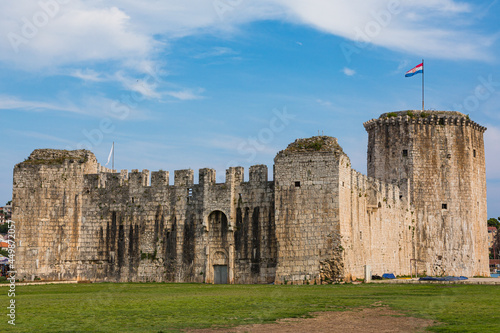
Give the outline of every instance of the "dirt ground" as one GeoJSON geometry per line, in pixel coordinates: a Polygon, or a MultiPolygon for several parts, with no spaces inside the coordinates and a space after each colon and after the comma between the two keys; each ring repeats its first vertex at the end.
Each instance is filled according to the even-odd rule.
{"type": "Polygon", "coordinates": [[[436,321],[410,317],[407,317],[386,307],[376,307],[372,308],[367,308],[354,311],[334,312],[325,312],[313,313],[314,318],[300,319],[293,318],[280,320],[272,324],[258,324],[246,326],[240,326],[229,329],[214,329],[192,330],[187,332],[196,333],[263,332],[291,333],[306,332],[340,332],[344,333],[359,332],[423,332],[428,327],[438,324],[436,321]]]}

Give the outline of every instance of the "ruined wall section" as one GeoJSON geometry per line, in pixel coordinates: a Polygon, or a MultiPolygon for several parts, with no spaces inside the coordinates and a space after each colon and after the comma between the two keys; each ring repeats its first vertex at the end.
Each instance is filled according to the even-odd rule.
{"type": "Polygon", "coordinates": [[[275,283],[329,283],[342,280],[344,275],[340,234],[339,217],[338,185],[339,160],[344,154],[336,139],[329,137],[314,137],[309,139],[300,139],[289,145],[287,149],[278,153],[275,159],[275,178],[276,232],[278,248],[276,279],[275,283]]]}
{"type": "Polygon", "coordinates": [[[419,263],[419,270],[430,275],[462,275],[471,276],[488,274],[486,214],[486,184],[483,134],[486,129],[470,120],[463,113],[438,111],[415,112],[401,112],[393,114],[384,114],[378,119],[364,123],[369,134],[368,157],[368,175],[389,182],[400,184],[409,183],[410,201],[415,208],[417,256],[419,263]]]}
{"type": "Polygon", "coordinates": [[[16,249],[17,269],[20,277],[32,280],[36,278],[40,278],[52,280],[77,278],[74,273],[78,265],[80,246],[79,242],[82,222],[83,199],[82,195],[84,174],[97,172],[98,164],[94,155],[89,151],[84,150],[68,151],[45,149],[34,150],[27,160],[16,165],[14,169],[13,190],[13,219],[16,223],[17,251],[16,249]]]}
{"type": "Polygon", "coordinates": [[[343,156],[340,162],[339,179],[340,223],[341,241],[344,254],[344,263],[346,274],[346,280],[354,280],[358,278],[364,278],[364,266],[369,265],[372,273],[380,276],[385,273],[393,273],[397,275],[410,275],[410,261],[413,257],[414,233],[414,220],[408,202],[398,186],[376,180],[351,169],[350,162],[347,156],[343,156]]]}

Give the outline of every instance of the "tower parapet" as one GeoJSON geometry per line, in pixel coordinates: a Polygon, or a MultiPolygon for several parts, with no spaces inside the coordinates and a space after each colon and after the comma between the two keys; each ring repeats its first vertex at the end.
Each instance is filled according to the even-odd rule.
{"type": "Polygon", "coordinates": [[[364,127],[368,131],[377,126],[390,125],[410,124],[417,125],[442,125],[469,126],[474,129],[485,133],[486,128],[473,121],[465,114],[455,111],[429,111],[410,110],[406,111],[402,111],[386,113],[382,114],[379,118],[370,120],[364,123],[364,127]]]}

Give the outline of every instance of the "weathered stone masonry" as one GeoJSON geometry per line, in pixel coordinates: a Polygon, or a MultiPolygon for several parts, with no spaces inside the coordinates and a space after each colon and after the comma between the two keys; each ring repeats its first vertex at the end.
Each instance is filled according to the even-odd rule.
{"type": "Polygon", "coordinates": [[[317,137],[297,140],[275,156],[274,181],[267,180],[268,171],[265,165],[252,166],[249,171],[249,180],[245,181],[243,167],[227,169],[225,183],[217,184],[214,169],[200,169],[198,184],[194,184],[194,170],[175,170],[173,185],[169,181],[169,172],[127,171],[116,173],[99,165],[91,151],[36,150],[14,169],[13,216],[17,223],[17,241],[18,274],[27,279],[71,279],[101,281],[155,281],[229,283],[326,283],[363,277],[364,265],[370,265],[373,273],[410,274],[410,259],[417,259],[419,272],[434,274],[487,275],[486,185],[485,181],[483,128],[457,112],[430,112],[426,114],[401,112],[383,115],[364,124],[369,134],[368,155],[368,177],[352,169],[349,159],[334,137],[317,137]]]}

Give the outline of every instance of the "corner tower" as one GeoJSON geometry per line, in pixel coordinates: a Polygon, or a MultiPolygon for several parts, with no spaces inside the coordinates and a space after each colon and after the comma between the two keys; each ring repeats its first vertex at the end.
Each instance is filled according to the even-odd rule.
{"type": "Polygon", "coordinates": [[[430,275],[488,275],[487,231],[486,226],[487,215],[484,141],[483,136],[486,128],[472,121],[463,113],[448,111],[403,111],[382,114],[378,119],[373,119],[363,124],[369,135],[368,143],[367,168],[369,176],[400,186],[402,194],[407,193],[416,227],[415,257],[418,261],[419,274],[425,272],[430,275]]]}
{"type": "Polygon", "coordinates": [[[323,136],[304,139],[298,139],[292,143],[284,150],[278,153],[275,159],[274,179],[275,183],[275,213],[276,235],[278,245],[276,278],[274,283],[323,283],[322,272],[328,271],[328,277],[331,282],[342,280],[344,276],[343,257],[340,234],[339,181],[340,163],[347,157],[335,138],[323,136]]]}

